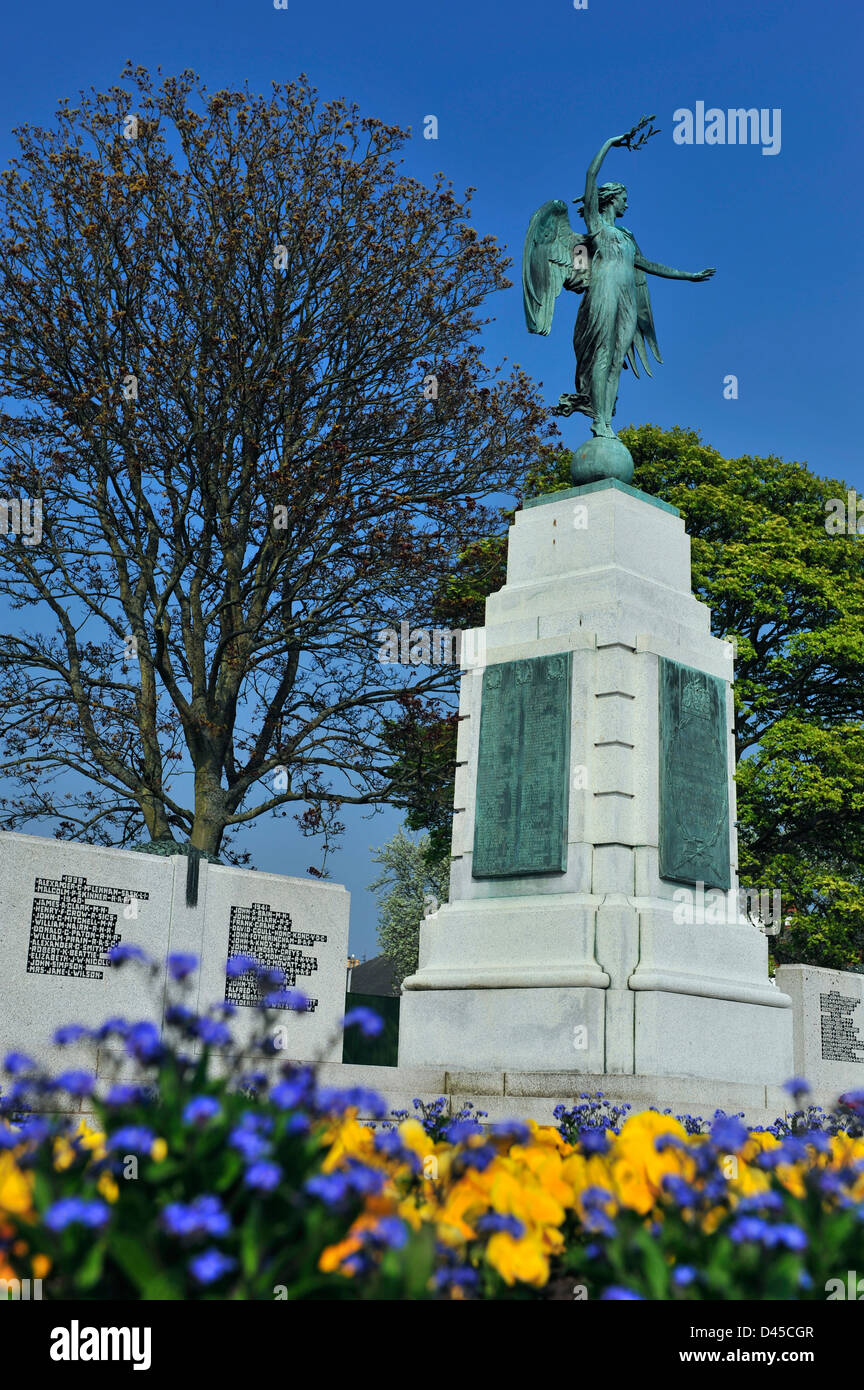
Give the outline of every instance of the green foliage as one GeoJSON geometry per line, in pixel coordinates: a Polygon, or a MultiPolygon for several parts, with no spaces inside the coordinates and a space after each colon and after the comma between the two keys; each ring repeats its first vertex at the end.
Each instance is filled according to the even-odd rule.
{"type": "Polygon", "coordinates": [[[459,716],[454,712],[442,715],[437,701],[425,700],[406,692],[400,701],[400,718],[386,721],[381,739],[394,757],[390,774],[399,791],[390,797],[392,804],[407,811],[405,824],[409,830],[428,832],[424,855],[430,872],[437,873],[436,865],[449,853],[452,835],[453,781],[459,716]]]}
{"type": "MultiPolygon", "coordinates": [[[[502,587],[506,579],[507,546],[506,535],[484,537],[464,549],[459,556],[457,570],[448,579],[436,603],[436,614],[440,621],[446,621],[454,627],[466,628],[482,626],[485,620],[485,601],[489,594],[502,587]]],[[[512,519],[513,512],[502,512],[502,517],[507,520],[512,519]]]]}
{"type": "Polygon", "coordinates": [[[382,950],[393,962],[396,977],[399,983],[417,969],[420,924],[433,896],[438,903],[446,901],[449,887],[449,852],[435,860],[430,858],[428,834],[412,840],[401,828],[392,839],[372,856],[374,862],[383,865],[382,873],[369,885],[369,890],[379,894],[378,940],[382,950]]]}
{"type": "MultiPolygon", "coordinates": [[[[649,1232],[635,1211],[619,1214],[614,1238],[603,1244],[600,1257],[587,1263],[576,1262],[572,1272],[591,1288],[626,1288],[643,1299],[654,1301],[824,1301],[830,1280],[860,1265],[860,1216],[854,1208],[827,1210],[819,1188],[818,1175],[807,1176],[805,1197],[794,1197],[776,1184],[771,1192],[783,1203],[775,1219],[778,1225],[798,1232],[805,1249],[767,1251],[758,1240],[742,1241],[736,1236],[742,1224],[731,1211],[718,1229],[709,1235],[689,1211],[672,1202],[663,1203],[663,1219],[649,1232]],[[678,1285],[675,1281],[693,1271],[691,1283],[678,1285]]],[[[751,1219],[771,1232],[761,1214],[751,1219]]]]}
{"type": "Polygon", "coordinates": [[[803,464],[746,456],[728,461],[691,431],[644,426],[620,432],[636,463],[634,485],[679,507],[691,538],[694,593],[711,608],[713,633],[736,642],[735,687],[740,876],[746,886],[779,889],[796,925],[776,941],[775,957],[844,969],[859,968],[864,957],[864,552],[859,537],[827,534],[825,527],[827,499],[846,496],[847,486],[842,480],[818,477],[803,464]]]}
{"type": "MultiPolygon", "coordinates": [[[[430,872],[436,876],[441,860],[449,854],[452,835],[453,781],[459,715],[454,712],[441,717],[440,701],[406,692],[400,702],[400,717],[386,721],[382,740],[395,756],[390,775],[401,791],[390,798],[392,804],[406,810],[406,825],[409,830],[429,832],[426,858],[430,872]]],[[[433,604],[434,624],[460,632],[484,624],[486,596],[502,586],[506,577],[506,535],[484,537],[460,551],[456,570],[439,586],[433,604]]],[[[501,512],[502,519],[512,518],[512,512],[501,512]]]]}

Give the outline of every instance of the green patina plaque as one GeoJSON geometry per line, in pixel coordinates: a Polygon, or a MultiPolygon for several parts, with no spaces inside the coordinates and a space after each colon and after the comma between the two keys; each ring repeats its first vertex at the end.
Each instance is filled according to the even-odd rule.
{"type": "Polygon", "coordinates": [[[475,879],[562,872],[566,869],[567,843],[572,652],[504,663],[485,668],[483,677],[472,870],[475,879]]]}
{"type": "Polygon", "coordinates": [[[663,878],[728,890],[730,885],[728,767],[727,763],[726,686],[722,679],[661,657],[659,665],[659,721],[660,743],[659,815],[659,874],[663,878]]]}

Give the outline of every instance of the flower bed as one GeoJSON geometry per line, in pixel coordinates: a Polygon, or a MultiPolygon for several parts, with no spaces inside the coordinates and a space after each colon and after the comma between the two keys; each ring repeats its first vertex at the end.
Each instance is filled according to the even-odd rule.
{"type": "MultiPolygon", "coordinates": [[[[831,1115],[803,1104],[804,1082],[789,1083],[802,1108],[765,1130],[745,1128],[740,1118],[718,1114],[709,1122],[650,1110],[634,1115],[599,1096],[585,1096],[546,1126],[518,1121],[487,1125],[469,1108],[448,1117],[444,1100],[392,1115],[373,1093],[323,1087],[314,1067],[274,1061],[274,1021],[306,1001],[248,958],[229,961],[229,972],[256,970],[262,995],[253,1042],[232,1045],[230,1004],[198,1014],[185,1002],[196,962],[182,956],[168,958],[176,992],[162,1033],[153,1023],[111,1019],[98,1029],[62,1028],[56,1042],[112,1044],[136,1073],[131,1080],[71,1070],[49,1077],[23,1053],[5,1058],[9,1085],[0,1099],[0,1279],[42,1279],[44,1298],[123,1299],[825,1299],[831,1282],[864,1265],[864,1092],[848,1093],[831,1115]],[[95,1119],[88,1123],[46,1113],[62,1109],[67,1095],[86,1099],[95,1119]]],[[[349,1012],[345,1024],[372,1035],[380,1025],[371,1010],[349,1012]]],[[[142,954],[121,946],[116,965],[142,954]]]]}

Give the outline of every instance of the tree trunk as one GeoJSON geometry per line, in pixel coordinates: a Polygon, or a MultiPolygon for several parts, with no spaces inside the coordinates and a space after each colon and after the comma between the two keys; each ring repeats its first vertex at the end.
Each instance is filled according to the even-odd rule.
{"type": "Polygon", "coordinates": [[[173,839],[171,828],[166,814],[164,804],[149,793],[146,793],[138,799],[148,832],[152,841],[160,840],[173,839]]]}
{"type": "Polygon", "coordinates": [[[195,848],[218,856],[226,825],[227,811],[225,805],[225,795],[220,783],[218,770],[211,766],[195,769],[195,811],[190,843],[195,848]]]}

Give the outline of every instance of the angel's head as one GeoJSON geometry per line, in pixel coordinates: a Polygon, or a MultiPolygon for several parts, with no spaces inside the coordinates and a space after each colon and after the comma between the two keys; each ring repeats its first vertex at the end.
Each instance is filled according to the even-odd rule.
{"type": "MultiPolygon", "coordinates": [[[[623,184],[616,182],[608,182],[597,187],[599,211],[604,212],[607,208],[612,207],[615,218],[620,218],[626,210],[628,205],[626,188],[623,184]]],[[[584,219],[584,208],[580,206],[579,213],[584,219]]]]}

